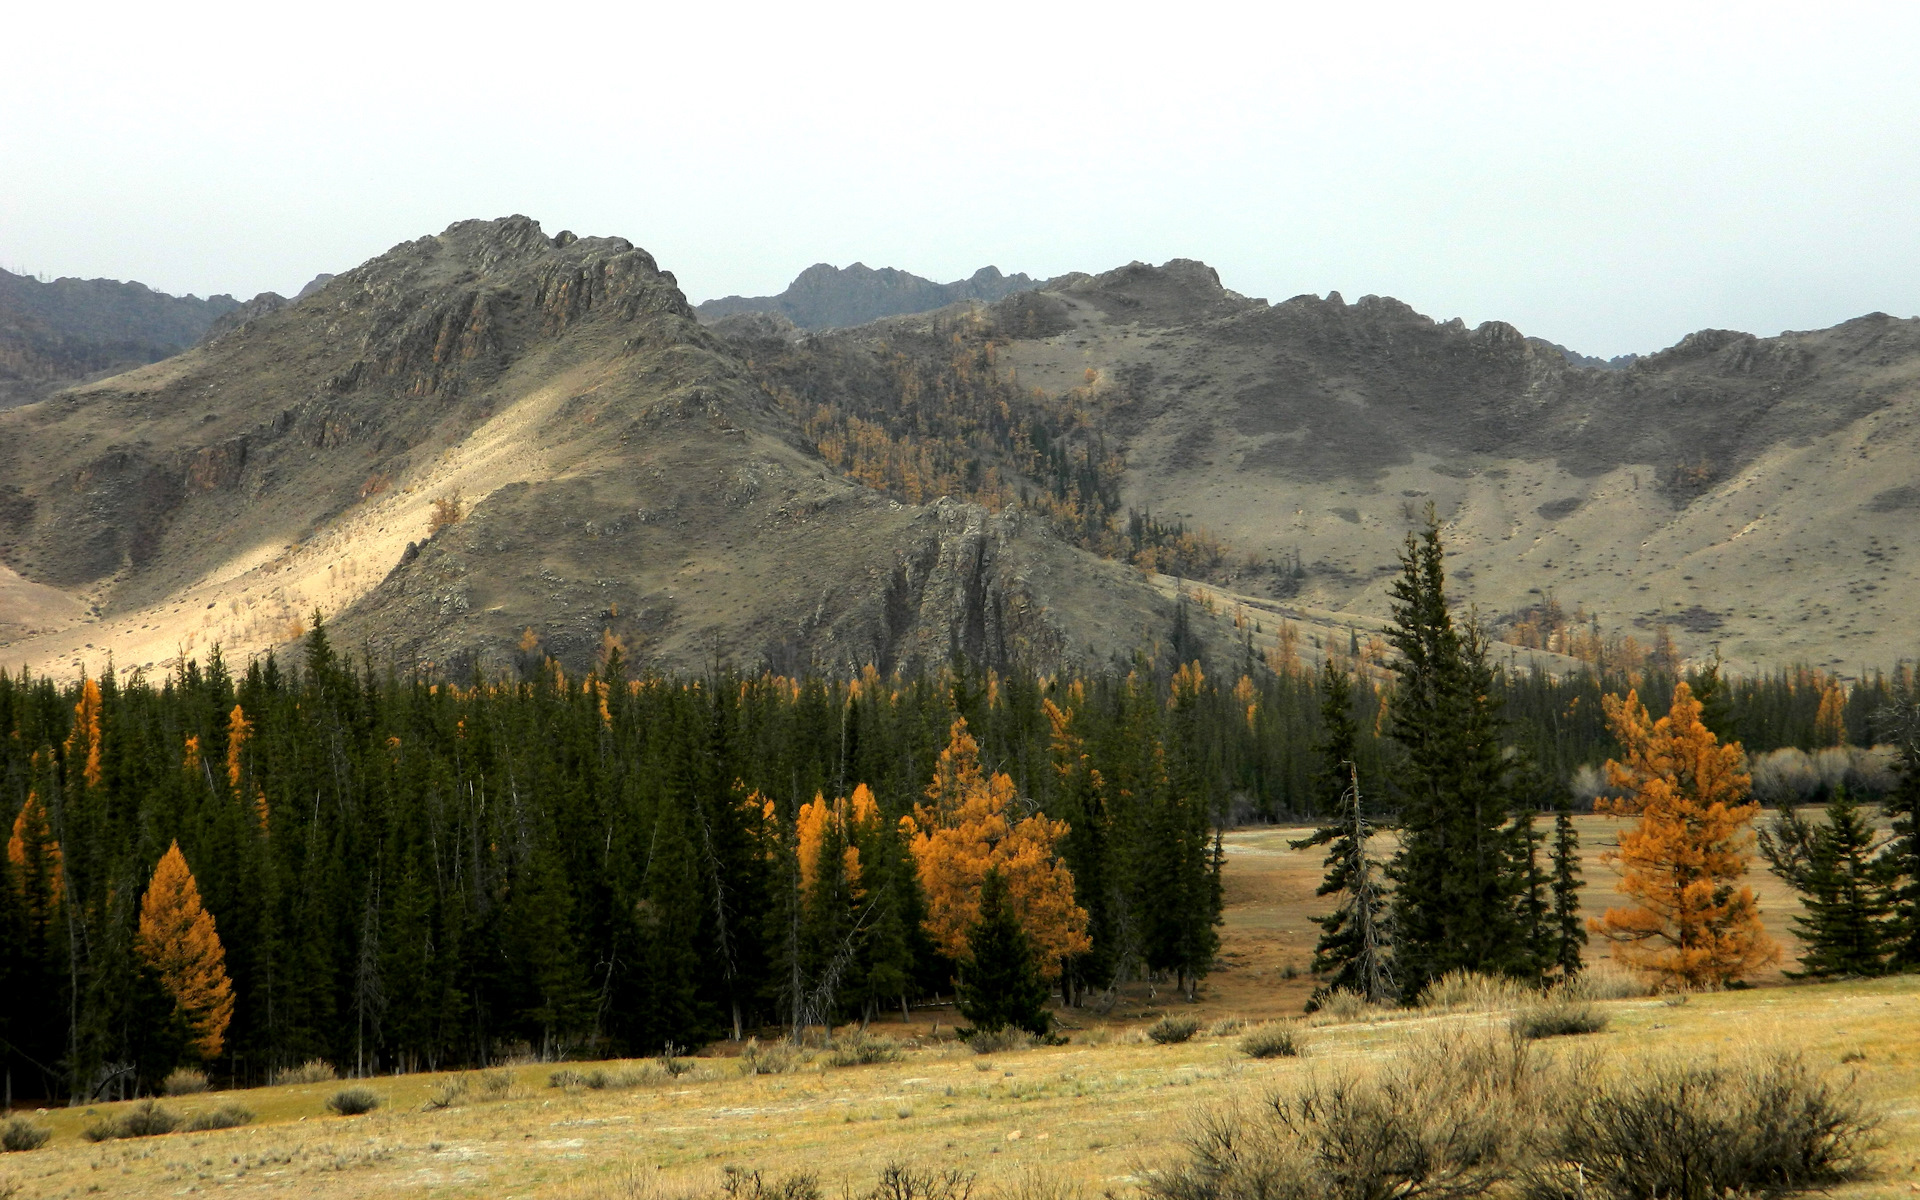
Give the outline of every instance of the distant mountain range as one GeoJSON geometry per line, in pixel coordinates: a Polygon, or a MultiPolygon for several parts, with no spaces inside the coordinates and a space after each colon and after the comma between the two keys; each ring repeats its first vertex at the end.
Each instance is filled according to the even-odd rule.
{"type": "Polygon", "coordinates": [[[729,296],[705,301],[694,309],[700,320],[709,323],[737,314],[762,313],[785,318],[798,329],[810,331],[855,326],[885,317],[926,312],[964,301],[992,302],[1039,285],[1025,274],[1004,275],[994,266],[983,267],[967,279],[941,284],[895,268],[874,269],[857,262],[843,269],[823,263],[806,268],[780,295],[757,297],[729,296]]]}
{"type": "Polygon", "coordinates": [[[580,238],[519,217],[460,223],[392,250],[288,300],[269,295],[225,309],[182,354],[0,413],[0,667],[158,666],[218,642],[236,659],[284,644],[318,608],[349,647],[452,670],[508,666],[535,648],[577,667],[618,643],[637,664],[698,669],[719,652],[746,668],[926,666],[961,651],[984,663],[1101,664],[1146,644],[1210,647],[1217,663],[1271,647],[1284,620],[1309,661],[1322,647],[1363,645],[1386,617],[1395,550],[1431,502],[1445,523],[1453,594],[1502,630],[1557,612],[1585,634],[1650,642],[1663,624],[1695,659],[1720,649],[1734,666],[1883,666],[1920,649],[1920,322],[1872,313],[1827,330],[1768,337],[1708,329],[1635,361],[1596,364],[1499,322],[1436,321],[1391,298],[1304,295],[1275,304],[1234,294],[1206,264],[1182,260],[1035,282],[991,273],[1002,294],[836,328],[862,311],[800,301],[878,278],[896,299],[944,287],[897,272],[816,268],[779,298],[820,332],[799,339],[787,310],[738,309],[707,324],[648,253],[619,238],[580,238]],[[1177,611],[1175,572],[1208,582],[1202,600],[1177,611]]]}
{"type": "Polygon", "coordinates": [[[139,283],[97,279],[60,278],[49,282],[0,270],[0,408],[26,403],[84,379],[94,378],[164,359],[194,344],[216,319],[240,305],[231,295],[175,297],[154,291],[139,283]]]}

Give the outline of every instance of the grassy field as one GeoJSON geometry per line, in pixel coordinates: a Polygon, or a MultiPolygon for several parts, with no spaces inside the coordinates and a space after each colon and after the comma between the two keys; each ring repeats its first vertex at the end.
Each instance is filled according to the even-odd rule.
{"type": "MultiPolygon", "coordinates": [[[[906,1047],[897,1062],[834,1068],[822,1057],[782,1075],[743,1075],[733,1047],[713,1047],[676,1080],[655,1069],[641,1086],[602,1089],[548,1086],[552,1064],[517,1066],[508,1098],[480,1101],[478,1079],[468,1101],[435,1111],[427,1100],[447,1076],[382,1077],[365,1082],[384,1099],[379,1111],[353,1119],[330,1115],[323,1102],[340,1084],[309,1084],[167,1100],[183,1116],[236,1100],[258,1114],[254,1124],[232,1130],[90,1144],[80,1136],[86,1125],[125,1106],[55,1111],[36,1118],[55,1133],[45,1150],[0,1156],[0,1195],[12,1184],[19,1198],[217,1194],[322,1197],[642,1197],[715,1187],[725,1165],[818,1173],[826,1195],[864,1191],[887,1162],[964,1168],[987,1189],[1008,1187],[1035,1169],[1078,1183],[1088,1197],[1129,1192],[1138,1171],[1173,1156],[1190,1117],[1207,1106],[1259,1097],[1309,1073],[1379,1057],[1403,1041],[1439,1027],[1505,1024],[1503,1013],[1411,1014],[1356,1024],[1300,1025],[1305,1057],[1257,1061],[1238,1050],[1240,1020],[1296,1019],[1310,983],[1286,971],[1304,967],[1314,938],[1316,860],[1286,849],[1287,830],[1233,834],[1223,964],[1191,1007],[1170,992],[1136,989],[1109,1015],[1067,1014],[1069,1044],[981,1056],[951,1040],[952,1012],[920,1009],[912,1021],[875,1024],[906,1047]],[[1196,1014],[1203,1032],[1183,1045],[1158,1046],[1143,1037],[1146,1024],[1166,1011],[1196,1014]]],[[[1705,1055],[1772,1043],[1801,1049],[1814,1064],[1854,1070],[1887,1117],[1877,1177],[1834,1193],[1862,1197],[1920,1193],[1920,977],[1788,988],[1777,974],[1755,989],[1693,997],[1680,1006],[1653,997],[1608,1001],[1605,1032],[1541,1044],[1545,1053],[1627,1055],[1674,1046],[1705,1055]]],[[[1790,902],[1759,877],[1769,925],[1783,932],[1790,902]]],[[[1607,876],[1595,863],[1589,906],[1604,907],[1607,876]]],[[[1589,848],[1598,849],[1607,824],[1583,820],[1589,848]]]]}

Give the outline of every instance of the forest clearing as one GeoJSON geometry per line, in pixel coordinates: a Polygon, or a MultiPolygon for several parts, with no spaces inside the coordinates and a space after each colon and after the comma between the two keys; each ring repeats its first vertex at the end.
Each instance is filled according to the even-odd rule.
{"type": "MultiPolygon", "coordinates": [[[[362,1081],[381,1101],[368,1115],[336,1117],[325,1102],[351,1082],[312,1082],[161,1100],[183,1118],[235,1102],[256,1114],[243,1128],[88,1143],[82,1131],[132,1104],[53,1110],[33,1118],[54,1135],[43,1151],[0,1157],[0,1189],[18,1197],[153,1196],[208,1192],[234,1195],[516,1197],[590,1200],[718,1192],[727,1168],[816,1175],[823,1195],[863,1195],[888,1163],[975,1174],[975,1195],[1068,1187],[1087,1197],[1133,1194],[1142,1171],[1173,1161],[1198,1114],[1228,1104],[1249,1105],[1330,1071],[1378,1060],[1409,1040],[1451,1028],[1505,1029],[1509,1012],[1409,1010],[1368,1019],[1302,1018],[1318,901],[1319,852],[1287,849],[1306,829],[1265,827],[1229,833],[1220,964],[1190,1006],[1171,988],[1134,985],[1107,1016],[1088,1008],[1059,1013],[1067,1044],[980,1054],[952,1037],[958,1018],[950,1006],[916,1007],[912,1024],[882,1017],[868,1028],[880,1062],[843,1066],[824,1048],[785,1057],[774,1038],[755,1045],[753,1054],[787,1070],[748,1075],[739,1045],[724,1041],[674,1063],[523,1063],[501,1070],[383,1076],[362,1081]],[[1240,1046],[1247,1025],[1283,1021],[1296,1028],[1302,1056],[1253,1059],[1240,1046]],[[1186,1043],[1157,1045],[1145,1032],[1163,1014],[1195,1017],[1199,1031],[1186,1043]]],[[[1686,998],[1632,997],[1597,1002],[1609,1021],[1602,1032],[1538,1043],[1540,1054],[1615,1062],[1670,1052],[1700,1058],[1774,1045],[1802,1052],[1810,1066],[1857,1074],[1863,1095],[1884,1113],[1886,1146],[1874,1154],[1875,1177],[1833,1191],[1844,1197],[1908,1195],[1920,1166],[1920,978],[1787,986],[1777,970],[1756,978],[1760,986],[1686,998]]],[[[1611,873],[1597,861],[1619,821],[1579,816],[1592,913],[1610,904],[1611,873]]],[[[1792,893],[1756,865],[1751,873],[1767,926],[1791,952],[1792,893]]],[[[843,1049],[861,1041],[842,1028],[843,1049]]]]}

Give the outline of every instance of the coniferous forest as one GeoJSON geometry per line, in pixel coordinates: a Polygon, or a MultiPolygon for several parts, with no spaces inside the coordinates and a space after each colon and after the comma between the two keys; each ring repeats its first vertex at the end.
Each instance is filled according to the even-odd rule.
{"type": "MultiPolygon", "coordinates": [[[[1601,698],[1630,688],[1660,712],[1680,681],[1655,674],[1512,675],[1489,663],[1481,634],[1447,624],[1437,544],[1409,548],[1397,604],[1399,674],[1274,668],[1250,649],[1183,662],[1153,652],[1078,679],[980,671],[963,662],[913,677],[630,676],[616,651],[585,678],[530,659],[512,679],[413,678],[337,653],[317,618],[299,653],[230,670],[217,653],[162,679],[0,677],[0,812],[11,831],[0,887],[0,1041],[14,1094],[83,1100],[134,1093],[190,1061],[244,1084],[315,1057],[367,1073],[484,1063],[508,1054],[634,1056],[772,1029],[795,1032],[952,996],[983,1012],[982,987],[1008,964],[969,961],[968,929],[1020,947],[1064,1004],[1101,1005],[1121,983],[1152,976],[1190,992],[1213,963],[1221,903],[1221,828],[1249,821],[1322,818],[1333,893],[1391,879],[1330,916],[1320,969],[1375,991],[1391,983],[1361,947],[1378,921],[1397,931],[1392,970],[1407,993],[1452,968],[1546,977],[1576,969],[1583,936],[1569,846],[1574,776],[1617,751],[1601,698]],[[1391,865],[1367,864],[1363,827],[1373,820],[1400,825],[1404,847],[1391,865]],[[1493,848],[1469,874],[1444,849],[1472,837],[1493,848]]],[[[1687,675],[1706,724],[1753,752],[1872,741],[1871,716],[1914,690],[1907,672],[1846,689],[1807,671],[1734,682],[1709,669],[1687,675]]]]}

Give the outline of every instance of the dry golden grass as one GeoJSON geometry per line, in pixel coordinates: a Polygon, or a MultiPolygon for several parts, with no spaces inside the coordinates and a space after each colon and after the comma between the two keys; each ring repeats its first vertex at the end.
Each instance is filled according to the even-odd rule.
{"type": "MultiPolygon", "coordinates": [[[[526,1197],[537,1200],[661,1197],[717,1186],[723,1166],[817,1172],[826,1195],[865,1188],[888,1161],[975,1171],[984,1190],[1012,1186],[1030,1170],[1081,1183],[1084,1195],[1129,1194],[1138,1169],[1174,1155],[1189,1117],[1203,1106],[1262,1095],[1331,1062],[1366,1064],[1419,1033],[1447,1024],[1505,1027],[1506,1013],[1411,1011],[1360,1024],[1300,1026],[1304,1057],[1255,1060],[1240,1050],[1241,1019],[1296,1019],[1309,982],[1280,976],[1287,963],[1303,967],[1311,945],[1311,856],[1284,851],[1285,830],[1236,833],[1229,865],[1228,961],[1190,1008],[1169,991],[1132,990],[1111,1014],[1067,1013],[1071,1044],[981,1056],[950,1041],[951,1012],[923,1010],[912,1025],[881,1021],[874,1030],[911,1040],[899,1062],[832,1069],[823,1055],[787,1074],[743,1076],[735,1059],[711,1052],[679,1080],[634,1070],[639,1086],[601,1089],[547,1087],[551,1066],[517,1066],[507,1100],[475,1071],[463,1097],[445,1109],[428,1102],[447,1093],[445,1073],[368,1079],[384,1105],[367,1117],[335,1118],[324,1107],[339,1082],[181,1096],[163,1102],[185,1116],[238,1100],[258,1115],[248,1128],[89,1145],[80,1131],[119,1104],[37,1116],[54,1133],[45,1150],[0,1156],[0,1179],[17,1184],[19,1197],[174,1196],[193,1189],[238,1195],[298,1195],[307,1200],[359,1197],[526,1197]],[[1155,1045],[1142,1036],[1146,1024],[1169,1010],[1199,1016],[1202,1031],[1185,1044],[1155,1045]]],[[[1835,1192],[1845,1197],[1909,1196],[1920,1161],[1920,978],[1906,977],[1861,983],[1782,987],[1693,996],[1683,1005],[1646,997],[1599,1002],[1610,1019],[1605,1032],[1539,1043],[1544,1053],[1724,1052],[1766,1042],[1801,1049],[1815,1065],[1857,1070],[1868,1093],[1888,1111],[1879,1177],[1835,1192]]],[[[1782,907],[1768,904],[1769,926],[1782,924],[1782,907]]]]}

